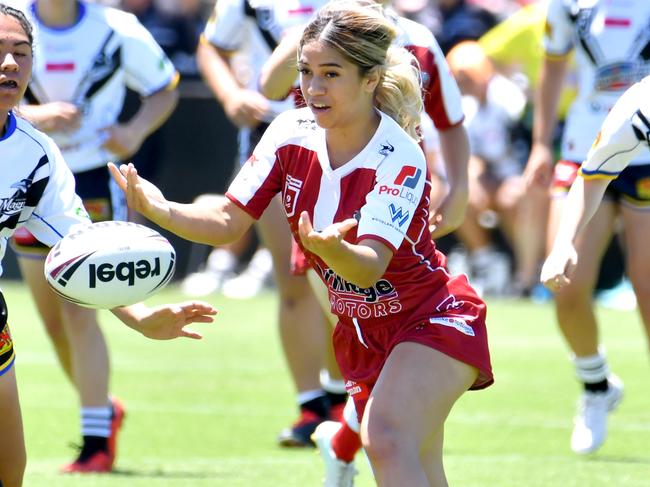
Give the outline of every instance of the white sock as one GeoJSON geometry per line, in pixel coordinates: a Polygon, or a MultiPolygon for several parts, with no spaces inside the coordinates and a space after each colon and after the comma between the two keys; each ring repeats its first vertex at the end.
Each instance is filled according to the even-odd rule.
{"type": "Polygon", "coordinates": [[[352,398],[348,398],[343,412],[343,416],[346,423],[350,429],[357,433],[361,432],[360,431],[360,425],[358,421],[357,413],[352,398]]]}
{"type": "Polygon", "coordinates": [[[607,379],[609,375],[609,369],[604,351],[604,350],[599,347],[598,353],[589,356],[581,357],[572,356],[573,361],[578,379],[582,382],[587,384],[592,383],[597,383],[607,379]]]}
{"type": "Polygon", "coordinates": [[[112,408],[110,405],[102,407],[81,407],[81,432],[82,436],[95,436],[109,438],[111,430],[112,408]]]}

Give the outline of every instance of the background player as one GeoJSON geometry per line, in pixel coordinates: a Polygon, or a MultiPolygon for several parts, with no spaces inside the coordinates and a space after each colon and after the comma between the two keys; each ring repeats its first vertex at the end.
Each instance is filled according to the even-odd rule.
{"type": "MultiPolygon", "coordinates": [[[[71,0],[37,0],[24,6],[35,27],[35,67],[20,113],[37,127],[51,135],[62,151],[65,160],[75,175],[77,191],[93,221],[126,219],[126,210],[121,193],[112,188],[105,164],[110,160],[121,160],[136,151],[144,139],[171,115],[177,99],[176,85],[178,77],[174,67],[150,35],[133,15],[99,5],[71,0]],[[142,95],[142,106],[128,122],[118,122],[127,87],[142,95]]],[[[13,241],[21,269],[63,368],[78,392],[81,406],[82,449],[76,461],[63,467],[64,472],[110,472],[115,459],[117,435],[124,413],[121,402],[109,396],[109,357],[106,341],[98,324],[96,312],[64,301],[50,290],[43,277],[45,246],[26,231],[16,233],[13,241]]]]}
{"type": "MultiPolygon", "coordinates": [[[[564,196],[573,182],[605,117],[623,91],[641,78],[649,68],[650,35],[647,28],[650,17],[650,3],[639,0],[612,2],[601,0],[585,3],[550,0],[544,42],[547,56],[543,65],[535,101],[533,143],[525,174],[528,184],[547,188],[552,184],[554,198],[551,202],[548,237],[554,239],[560,216],[566,207],[564,196]],[[578,94],[568,113],[562,143],[562,157],[553,170],[552,149],[552,136],[556,120],[556,110],[569,54],[575,48],[579,84],[578,94]]],[[[624,387],[618,378],[610,373],[604,350],[599,343],[598,328],[592,302],[592,298],[601,258],[611,238],[617,213],[622,217],[628,256],[633,262],[646,262],[650,257],[647,245],[648,212],[644,211],[650,200],[650,194],[643,189],[650,174],[650,155],[642,154],[609,188],[609,196],[599,207],[593,219],[585,226],[584,233],[588,238],[578,237],[575,243],[580,257],[570,283],[555,293],[556,315],[561,330],[573,355],[573,362],[578,378],[584,385],[584,391],[580,399],[571,440],[571,448],[577,453],[589,453],[599,449],[606,437],[607,414],[616,408],[622,397],[624,387]]],[[[650,291],[635,271],[632,280],[646,328],[650,326],[650,291]]]]}

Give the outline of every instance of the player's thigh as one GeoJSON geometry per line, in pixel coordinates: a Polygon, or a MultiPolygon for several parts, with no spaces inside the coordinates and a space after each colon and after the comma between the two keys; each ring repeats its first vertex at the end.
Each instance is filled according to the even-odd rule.
{"type": "Polygon", "coordinates": [[[624,225],[627,268],[628,275],[638,289],[646,288],[650,289],[650,281],[647,279],[650,274],[650,211],[647,209],[641,209],[629,208],[624,206],[620,208],[624,225]]]}
{"type": "Polygon", "coordinates": [[[26,462],[26,456],[22,422],[16,382],[15,368],[13,367],[0,376],[0,479],[3,479],[5,487],[12,487],[20,485],[26,462]]]}
{"type": "Polygon", "coordinates": [[[338,319],[331,311],[331,309],[328,290],[326,286],[314,270],[310,268],[307,270],[306,275],[310,285],[311,289],[319,304],[328,321],[332,327],[336,326],[338,319]]]}
{"type": "Polygon", "coordinates": [[[23,257],[19,256],[18,259],[19,266],[24,280],[30,290],[32,297],[41,316],[46,326],[59,326],[61,321],[61,315],[58,296],[51,289],[44,277],[44,268],[45,258],[23,257]]]}
{"type": "Polygon", "coordinates": [[[371,394],[363,419],[363,431],[372,442],[372,436],[393,435],[414,440],[420,447],[426,445],[439,433],[450,410],[459,397],[472,386],[477,377],[478,371],[473,367],[425,345],[411,342],[402,342],[393,349],[384,365],[371,394]]]}

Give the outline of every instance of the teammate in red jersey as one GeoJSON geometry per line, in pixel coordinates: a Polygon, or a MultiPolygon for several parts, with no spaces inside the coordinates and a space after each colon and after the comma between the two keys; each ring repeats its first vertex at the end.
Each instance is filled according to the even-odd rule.
{"type": "Polygon", "coordinates": [[[416,133],[422,107],[419,75],[407,50],[390,45],[397,34],[394,25],[375,7],[335,1],[320,11],[304,32],[299,45],[300,86],[308,107],[283,113],[270,126],[251,157],[230,187],[225,202],[208,208],[167,201],[156,187],[139,177],[133,165],[110,166],[113,176],[126,193],[129,205],[162,226],[190,240],[214,245],[236,240],[260,216],[273,197],[280,192],[289,225],[311,265],[329,288],[330,303],[339,320],[333,338],[336,356],[361,421],[362,440],[379,485],[446,485],[442,456],[444,422],[454,403],[466,390],[485,388],[493,382],[485,326],[485,305],[463,277],[450,277],[445,267],[445,257],[437,251],[429,233],[428,206],[429,173],[416,133]]]}

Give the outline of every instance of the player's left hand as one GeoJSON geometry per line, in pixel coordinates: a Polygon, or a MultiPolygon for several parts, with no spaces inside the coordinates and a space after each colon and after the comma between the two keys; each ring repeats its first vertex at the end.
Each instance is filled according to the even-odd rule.
{"type": "Polygon", "coordinates": [[[105,128],[100,131],[100,136],[104,141],[102,147],[107,150],[116,155],[119,159],[123,160],[136,153],[142,144],[143,139],[138,131],[126,125],[116,124],[105,128]]]}
{"type": "Polygon", "coordinates": [[[315,254],[324,257],[336,252],[341,246],[347,232],[357,225],[357,220],[354,218],[349,218],[345,220],[331,224],[322,231],[316,231],[313,227],[309,216],[307,212],[303,211],[300,216],[298,225],[299,235],[302,243],[305,248],[315,254]]]}
{"type": "Polygon", "coordinates": [[[126,322],[131,327],[150,339],[167,340],[182,337],[194,339],[202,339],[202,334],[185,327],[192,323],[210,323],[214,321],[213,316],[218,312],[212,305],[199,301],[188,301],[180,303],[157,306],[152,308],[142,305],[134,305],[130,312],[131,318],[126,322]]]}
{"type": "Polygon", "coordinates": [[[550,291],[557,292],[571,283],[571,276],[577,263],[577,253],[573,245],[568,245],[560,248],[554,246],[554,248],[546,259],[542,268],[540,280],[550,291]]]}

